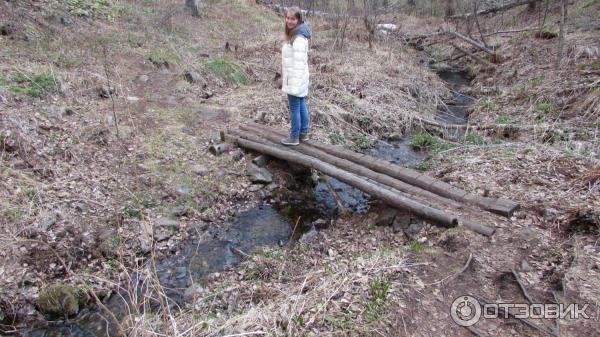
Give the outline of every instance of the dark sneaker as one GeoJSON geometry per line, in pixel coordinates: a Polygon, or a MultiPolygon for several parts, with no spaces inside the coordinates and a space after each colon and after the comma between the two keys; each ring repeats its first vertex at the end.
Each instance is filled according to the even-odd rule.
{"type": "Polygon", "coordinates": [[[298,138],[292,139],[294,138],[289,137],[284,139],[280,142],[284,145],[291,146],[299,145],[299,141],[298,138]]]}
{"type": "Polygon", "coordinates": [[[300,134],[299,139],[301,141],[308,141],[309,139],[309,134],[307,133],[305,134],[300,134]]]}

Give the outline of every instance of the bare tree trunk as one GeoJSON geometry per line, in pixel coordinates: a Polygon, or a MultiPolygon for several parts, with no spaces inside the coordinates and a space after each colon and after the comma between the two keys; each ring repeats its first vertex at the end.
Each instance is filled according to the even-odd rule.
{"type": "Polygon", "coordinates": [[[483,42],[484,46],[488,47],[488,46],[484,38],[479,22],[477,12],[478,4],[478,0],[474,0],[475,5],[474,6],[474,17],[477,28],[480,35],[481,41],[483,42]]]}
{"type": "Polygon", "coordinates": [[[446,1],[445,14],[447,16],[452,16],[456,14],[455,12],[456,8],[456,4],[455,0],[448,0],[446,1]]]}
{"type": "Polygon", "coordinates": [[[373,48],[373,42],[375,33],[376,25],[376,15],[377,15],[375,7],[372,0],[364,0],[364,13],[363,19],[365,27],[368,33],[368,37],[369,49],[372,50],[373,48]]]}
{"type": "Polygon", "coordinates": [[[549,7],[549,0],[546,0],[545,2],[545,6],[543,18],[540,22],[539,27],[539,34],[541,35],[543,28],[545,25],[545,23],[549,7]]]}
{"type": "Polygon", "coordinates": [[[558,51],[558,55],[555,66],[557,70],[560,69],[564,51],[564,25],[566,20],[567,12],[567,0],[561,0],[561,9],[560,28],[559,32],[558,51]]]}

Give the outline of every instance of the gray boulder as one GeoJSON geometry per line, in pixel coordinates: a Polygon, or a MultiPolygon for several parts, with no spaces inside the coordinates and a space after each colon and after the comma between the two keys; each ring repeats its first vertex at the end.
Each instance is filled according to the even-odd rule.
{"type": "Polygon", "coordinates": [[[252,163],[248,169],[247,168],[246,174],[248,178],[252,183],[259,184],[269,184],[273,181],[273,177],[272,175],[267,169],[259,167],[253,164],[252,163]]]}

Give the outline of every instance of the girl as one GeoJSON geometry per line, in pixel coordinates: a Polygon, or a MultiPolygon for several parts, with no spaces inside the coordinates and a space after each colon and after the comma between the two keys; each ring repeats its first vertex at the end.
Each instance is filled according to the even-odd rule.
{"type": "Polygon", "coordinates": [[[291,129],[289,138],[283,139],[281,144],[288,145],[298,145],[300,141],[304,141],[308,140],[309,127],[309,113],[306,105],[305,98],[308,93],[309,80],[308,57],[308,40],[311,36],[307,25],[303,22],[301,12],[298,7],[290,7],[285,12],[285,42],[282,48],[282,91],[287,93],[291,118],[291,129]]]}

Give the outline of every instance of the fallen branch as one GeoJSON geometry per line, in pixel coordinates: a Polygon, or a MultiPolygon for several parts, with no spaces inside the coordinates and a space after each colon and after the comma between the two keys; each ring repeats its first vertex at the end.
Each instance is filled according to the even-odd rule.
{"type": "Polygon", "coordinates": [[[474,14],[479,15],[494,13],[502,11],[505,11],[512,8],[524,5],[527,5],[536,0],[526,0],[524,1],[519,1],[507,4],[502,6],[489,8],[475,12],[477,13],[470,12],[470,13],[454,15],[446,17],[451,19],[458,18],[462,18],[467,19],[474,15],[474,14]]]}
{"type": "Polygon", "coordinates": [[[497,55],[496,54],[495,51],[491,50],[484,45],[474,40],[455,31],[448,31],[448,35],[449,34],[460,39],[485,52],[493,56],[497,55]]]}
{"type": "Polygon", "coordinates": [[[492,67],[495,67],[495,65],[472,53],[466,50],[452,42],[448,43],[456,49],[467,55],[471,58],[484,65],[492,67]]]}

